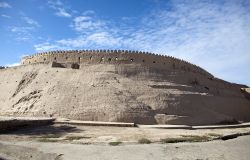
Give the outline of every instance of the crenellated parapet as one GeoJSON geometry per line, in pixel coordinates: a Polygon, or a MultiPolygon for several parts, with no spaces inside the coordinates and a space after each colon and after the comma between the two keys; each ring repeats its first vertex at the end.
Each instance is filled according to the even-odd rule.
{"type": "Polygon", "coordinates": [[[75,63],[79,64],[86,63],[108,63],[115,64],[128,63],[126,64],[132,63],[136,63],[144,65],[150,67],[161,69],[166,69],[181,70],[189,72],[194,72],[211,77],[214,76],[208,72],[200,67],[183,60],[170,56],[156,54],[154,53],[138,51],[130,50],[66,50],[68,51],[62,50],[57,50],[55,51],[51,51],[39,53],[29,56],[23,57],[21,64],[26,65],[40,63],[50,63],[54,62],[61,63],[75,63]]]}

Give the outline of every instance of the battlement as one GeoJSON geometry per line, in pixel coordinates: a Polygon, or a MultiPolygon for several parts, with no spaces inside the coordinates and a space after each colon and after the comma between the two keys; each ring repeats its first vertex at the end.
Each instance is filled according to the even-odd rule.
{"type": "Polygon", "coordinates": [[[34,55],[23,57],[21,63],[22,65],[26,65],[40,63],[50,63],[54,62],[61,63],[75,63],[79,64],[86,63],[104,63],[119,64],[123,63],[127,64],[132,63],[136,63],[144,65],[149,67],[161,69],[166,69],[181,70],[189,72],[193,72],[208,76],[209,78],[214,76],[208,72],[200,67],[183,60],[175,58],[176,57],[162,55],[148,52],[137,51],[127,50],[69,50],[65,51],[61,50],[59,51],[52,51],[34,54],[34,55]]]}

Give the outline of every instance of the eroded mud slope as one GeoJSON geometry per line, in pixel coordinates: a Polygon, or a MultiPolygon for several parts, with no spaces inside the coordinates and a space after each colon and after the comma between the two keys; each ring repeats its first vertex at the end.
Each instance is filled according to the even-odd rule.
{"type": "Polygon", "coordinates": [[[35,116],[60,117],[83,120],[108,121],[131,122],[146,124],[189,124],[194,125],[224,123],[235,123],[238,121],[250,121],[250,102],[240,88],[245,87],[240,85],[233,84],[220,80],[195,73],[173,70],[161,70],[151,69],[135,64],[112,65],[104,64],[91,64],[81,65],[80,69],[58,68],[52,68],[51,65],[41,64],[37,64],[5,69],[0,69],[0,102],[1,106],[0,111],[1,115],[35,116]]]}

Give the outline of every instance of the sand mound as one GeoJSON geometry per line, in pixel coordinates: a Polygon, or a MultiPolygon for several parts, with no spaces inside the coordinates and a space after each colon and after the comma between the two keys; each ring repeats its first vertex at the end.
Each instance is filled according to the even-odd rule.
{"type": "Polygon", "coordinates": [[[23,116],[34,116],[57,117],[91,121],[130,122],[144,124],[179,124],[194,125],[217,124],[227,124],[250,121],[250,108],[249,89],[241,89],[248,87],[243,85],[233,84],[216,78],[206,71],[199,67],[178,59],[172,57],[141,53],[142,52],[120,51],[57,51],[54,53],[47,53],[26,57],[22,61],[23,65],[12,68],[0,69],[0,102],[1,106],[0,111],[0,115],[23,116]]]}
{"type": "Polygon", "coordinates": [[[167,71],[155,70],[136,64],[122,64],[118,65],[108,64],[82,64],[80,69],[56,68],[52,68],[50,64],[37,64],[5,69],[0,71],[0,102],[1,106],[0,111],[1,115],[36,116],[61,117],[80,120],[107,121],[130,122],[145,124],[187,124],[192,125],[205,124],[228,123],[236,121],[250,121],[250,102],[240,90],[242,86],[234,84],[226,83],[216,79],[211,80],[204,76],[200,76],[194,73],[188,73],[179,71],[167,71]]]}

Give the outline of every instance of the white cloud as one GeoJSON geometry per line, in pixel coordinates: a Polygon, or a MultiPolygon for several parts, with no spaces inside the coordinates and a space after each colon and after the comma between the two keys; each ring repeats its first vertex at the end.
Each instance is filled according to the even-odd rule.
{"type": "Polygon", "coordinates": [[[19,33],[25,33],[29,31],[34,29],[34,27],[17,27],[13,26],[15,27],[10,27],[10,31],[12,32],[19,33]]]}
{"type": "Polygon", "coordinates": [[[66,10],[62,8],[58,8],[56,13],[54,13],[58,16],[63,17],[71,17],[71,14],[67,12],[66,11],[66,10]]]}
{"type": "MultiPolygon", "coordinates": [[[[204,68],[216,76],[231,81],[248,83],[250,86],[250,72],[249,68],[250,50],[250,14],[247,8],[239,1],[225,1],[223,5],[215,1],[178,1],[173,0],[171,3],[171,9],[156,9],[141,19],[132,17],[134,23],[132,27],[125,23],[127,21],[122,21],[123,24],[112,23],[96,18],[94,12],[84,13],[80,16],[74,18],[71,26],[79,35],[75,37],[52,41],[50,45],[55,47],[67,47],[71,49],[78,48],[103,48],[112,49],[123,48],[128,49],[143,50],[170,55],[187,60],[204,68]]],[[[45,48],[48,44],[44,44],[45,48]]]]}
{"type": "Polygon", "coordinates": [[[96,30],[101,28],[105,26],[105,23],[99,20],[96,20],[89,16],[79,16],[75,18],[74,19],[74,25],[71,26],[75,29],[75,30],[80,32],[88,30],[88,31],[90,30],[94,30],[94,29],[96,30]]]}
{"type": "Polygon", "coordinates": [[[15,40],[20,41],[26,41],[34,39],[34,35],[32,34],[38,29],[36,28],[40,27],[40,24],[36,21],[28,17],[23,15],[21,18],[26,24],[21,26],[14,26],[8,27],[9,31],[13,33],[12,34],[11,36],[13,36],[15,40]]]}
{"type": "Polygon", "coordinates": [[[71,26],[74,30],[78,32],[80,35],[74,38],[67,38],[48,43],[42,43],[35,45],[35,49],[38,51],[45,50],[49,50],[57,48],[61,49],[64,48],[87,48],[92,47],[94,48],[109,47],[111,48],[115,46],[120,46],[120,40],[122,39],[112,33],[111,32],[112,29],[108,29],[107,26],[104,21],[99,20],[96,18],[94,18],[94,12],[90,10],[88,11],[83,12],[81,16],[78,16],[73,19],[73,23],[71,26]]]}
{"type": "Polygon", "coordinates": [[[95,33],[87,37],[87,40],[96,44],[100,46],[108,46],[110,47],[114,46],[118,46],[120,41],[119,38],[115,37],[107,32],[102,32],[98,33],[95,33]]]}
{"type": "Polygon", "coordinates": [[[11,26],[13,27],[9,27],[10,32],[12,32],[12,36],[18,41],[27,41],[33,38],[32,32],[36,29],[33,27],[29,27],[25,26],[23,27],[11,26]]]}
{"type": "MultiPolygon", "coordinates": [[[[250,15],[242,6],[229,2],[231,3],[226,3],[222,6],[212,4],[202,3],[198,6],[194,7],[185,4],[185,6],[177,6],[177,11],[173,12],[173,16],[177,17],[175,23],[176,25],[169,27],[175,29],[170,32],[161,27],[159,32],[166,32],[165,36],[172,37],[173,39],[166,38],[159,44],[165,47],[158,47],[157,49],[167,51],[171,54],[188,60],[203,67],[217,76],[232,81],[239,81],[239,77],[245,77],[250,74],[249,71],[242,72],[248,65],[248,59],[250,59],[250,45],[246,45],[250,43],[250,15]],[[243,68],[238,72],[242,75],[232,76],[231,70],[235,68],[243,68]],[[184,13],[182,14],[176,14],[178,13],[184,13]],[[165,44],[171,44],[169,45],[163,45],[165,44]]],[[[169,19],[168,15],[163,13],[162,18],[165,22],[169,19]]]]}
{"type": "Polygon", "coordinates": [[[2,13],[1,17],[6,18],[12,18],[10,16],[3,14],[2,13]]]}
{"type": "Polygon", "coordinates": [[[12,8],[12,6],[6,2],[0,2],[0,8],[12,8]]]}
{"type": "Polygon", "coordinates": [[[6,67],[12,67],[19,66],[21,64],[18,62],[16,63],[9,64],[3,65],[6,67]]]}
{"type": "Polygon", "coordinates": [[[96,13],[92,10],[87,10],[83,12],[82,15],[94,15],[96,13]]]}
{"type": "Polygon", "coordinates": [[[48,42],[44,42],[46,43],[42,43],[40,44],[34,45],[35,50],[39,52],[42,51],[46,51],[59,49],[60,47],[56,45],[51,44],[48,42]]]}
{"type": "Polygon", "coordinates": [[[106,32],[99,32],[101,33],[96,33],[90,34],[86,36],[80,36],[76,38],[72,39],[64,39],[57,41],[56,45],[57,44],[59,46],[66,46],[70,48],[93,47],[93,48],[108,47],[112,48],[114,46],[119,46],[119,42],[120,42],[119,38],[116,38],[114,37],[110,34],[106,32]]]}
{"type": "Polygon", "coordinates": [[[115,46],[120,46],[120,39],[116,37],[114,37],[110,34],[106,32],[101,32],[99,33],[95,33],[84,36],[80,36],[76,38],[62,39],[55,42],[47,42],[34,45],[35,50],[39,52],[42,51],[57,50],[57,49],[61,50],[63,49],[82,48],[106,48],[104,47],[112,48],[115,46]]]}
{"type": "Polygon", "coordinates": [[[19,57],[21,59],[30,55],[26,54],[24,54],[19,57]]]}
{"type": "Polygon", "coordinates": [[[40,24],[36,21],[30,18],[25,16],[26,17],[22,17],[23,20],[28,24],[36,27],[40,27],[40,24]]]}
{"type": "Polygon", "coordinates": [[[64,17],[69,18],[72,16],[70,12],[66,10],[65,5],[59,0],[54,0],[56,1],[50,0],[48,2],[49,7],[55,10],[56,11],[55,14],[56,15],[60,17],[64,17]]]}
{"type": "Polygon", "coordinates": [[[66,46],[74,48],[82,47],[87,45],[87,42],[85,38],[83,37],[76,37],[78,38],[70,39],[62,39],[57,41],[56,44],[59,44],[61,46],[66,46]]]}

